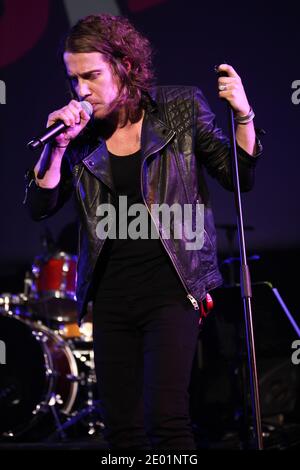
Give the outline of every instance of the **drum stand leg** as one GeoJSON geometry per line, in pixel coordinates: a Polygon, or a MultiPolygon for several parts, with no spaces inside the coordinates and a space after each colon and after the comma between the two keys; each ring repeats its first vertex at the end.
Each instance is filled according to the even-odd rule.
{"type": "Polygon", "coordinates": [[[61,424],[57,415],[56,410],[52,410],[54,413],[54,418],[57,425],[57,430],[49,436],[46,440],[46,442],[50,442],[55,440],[59,435],[64,441],[67,437],[64,431],[69,428],[73,426],[79,422],[85,417],[94,413],[100,414],[99,411],[99,401],[95,401],[92,405],[88,405],[88,406],[79,411],[78,411],[76,415],[70,418],[63,424],[61,424]]]}
{"type": "Polygon", "coordinates": [[[88,424],[88,434],[91,435],[95,433],[95,428],[97,424],[97,421],[101,421],[100,427],[101,427],[102,421],[101,408],[100,404],[101,404],[100,400],[95,400],[95,397],[93,388],[95,383],[94,376],[93,367],[91,366],[87,374],[86,379],[86,386],[85,390],[86,394],[86,399],[85,404],[87,404],[77,411],[76,410],[76,414],[67,419],[68,420],[64,423],[62,425],[58,416],[57,411],[54,406],[51,406],[51,410],[53,414],[56,424],[57,428],[55,432],[50,435],[46,440],[46,442],[50,442],[54,440],[59,437],[64,441],[67,437],[64,431],[77,424],[81,422],[85,417],[90,415],[91,418],[88,424]]]}
{"type": "Polygon", "coordinates": [[[56,410],[55,406],[51,405],[49,405],[49,406],[55,422],[57,430],[56,430],[55,434],[59,434],[62,440],[65,440],[67,437],[65,433],[64,432],[64,424],[63,426],[58,416],[57,410],[56,410]]]}

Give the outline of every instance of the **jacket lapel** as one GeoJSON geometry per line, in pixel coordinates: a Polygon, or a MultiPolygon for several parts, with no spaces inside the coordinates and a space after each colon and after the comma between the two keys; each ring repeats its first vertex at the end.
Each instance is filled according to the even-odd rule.
{"type": "Polygon", "coordinates": [[[156,153],[164,148],[170,141],[174,137],[175,133],[173,130],[155,116],[152,114],[145,113],[142,129],[141,141],[142,155],[142,163],[146,158],[152,154],[156,153]]]}
{"type": "Polygon", "coordinates": [[[105,141],[101,141],[98,147],[95,148],[88,156],[83,159],[83,163],[88,170],[98,179],[100,180],[113,191],[115,191],[112,175],[108,152],[106,146],[105,141]]]}
{"type": "MultiPolygon", "coordinates": [[[[142,129],[141,141],[142,155],[142,165],[146,158],[152,154],[156,153],[165,147],[175,135],[175,132],[169,127],[152,114],[146,112],[144,118],[142,129]]],[[[101,141],[99,145],[86,157],[82,161],[85,166],[96,178],[100,180],[113,191],[115,191],[110,163],[109,156],[105,141],[101,141]]]]}

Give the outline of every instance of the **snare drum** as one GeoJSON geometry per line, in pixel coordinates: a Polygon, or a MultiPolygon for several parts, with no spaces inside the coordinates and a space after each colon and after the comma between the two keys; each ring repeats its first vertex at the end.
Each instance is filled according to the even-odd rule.
{"type": "Polygon", "coordinates": [[[41,428],[47,420],[47,427],[50,421],[55,428],[55,422],[51,408],[57,413],[70,413],[75,401],[78,389],[78,367],[72,351],[64,339],[40,323],[31,321],[3,312],[0,316],[0,324],[1,340],[5,347],[5,353],[6,361],[5,366],[1,364],[0,389],[0,436],[15,438],[20,436],[41,437],[41,428]]]}

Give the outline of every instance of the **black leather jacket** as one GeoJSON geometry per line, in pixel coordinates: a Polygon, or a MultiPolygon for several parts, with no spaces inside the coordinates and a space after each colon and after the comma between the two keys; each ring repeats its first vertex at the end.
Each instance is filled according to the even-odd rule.
{"type": "MultiPolygon", "coordinates": [[[[221,284],[222,279],[218,269],[216,253],[216,236],[212,211],[206,184],[204,178],[204,168],[228,190],[232,189],[230,158],[230,146],[228,140],[216,125],[214,115],[210,109],[201,91],[195,87],[164,86],[154,88],[148,97],[142,129],[141,143],[142,153],[141,182],[142,195],[147,208],[151,203],[163,204],[193,204],[193,210],[197,210],[197,204],[204,204],[204,246],[199,250],[185,250],[184,240],[174,237],[174,225],[170,227],[171,239],[162,239],[163,244],[195,309],[199,309],[199,301],[203,299],[207,292],[221,284]]],[[[40,220],[53,214],[64,204],[74,188],[81,223],[79,239],[79,248],[77,286],[77,299],[80,319],[84,316],[92,285],[94,269],[104,243],[96,234],[96,226],[100,219],[96,215],[96,210],[100,203],[113,203],[114,188],[105,141],[89,139],[85,137],[79,137],[71,143],[65,156],[61,180],[58,186],[52,189],[39,188],[32,179],[27,186],[27,193],[26,203],[34,220],[40,220]]],[[[258,152],[254,158],[238,147],[238,153],[241,189],[246,192],[252,188],[254,180],[254,169],[261,151],[261,145],[257,138],[258,152]]],[[[161,226],[159,220],[155,222],[162,240],[161,226]]]]}

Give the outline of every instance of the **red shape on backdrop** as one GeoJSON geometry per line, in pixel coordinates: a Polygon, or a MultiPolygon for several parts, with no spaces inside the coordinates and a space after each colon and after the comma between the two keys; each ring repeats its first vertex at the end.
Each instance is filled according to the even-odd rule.
{"type": "Polygon", "coordinates": [[[142,11],[157,5],[165,2],[167,0],[128,0],[128,7],[130,11],[135,12],[142,11]]]}
{"type": "Polygon", "coordinates": [[[49,0],[4,0],[4,12],[0,19],[0,44],[2,44],[0,58],[0,67],[3,67],[14,62],[23,56],[38,42],[45,30],[48,22],[49,12],[49,0]]]}

